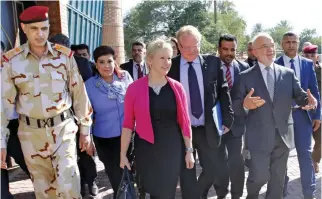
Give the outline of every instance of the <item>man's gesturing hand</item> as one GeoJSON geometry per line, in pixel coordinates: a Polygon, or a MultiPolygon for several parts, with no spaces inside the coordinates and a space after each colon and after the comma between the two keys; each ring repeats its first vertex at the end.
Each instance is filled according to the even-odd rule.
{"type": "Polygon", "coordinates": [[[311,93],[309,88],[308,90],[307,88],[308,100],[308,104],[305,106],[301,108],[304,110],[308,110],[315,109],[317,106],[317,101],[311,93]]]}
{"type": "Polygon", "coordinates": [[[246,96],[243,102],[243,107],[249,110],[255,109],[262,106],[264,103],[265,105],[265,100],[261,99],[261,98],[256,96],[252,97],[253,93],[254,93],[254,89],[252,88],[248,94],[246,96]]]}

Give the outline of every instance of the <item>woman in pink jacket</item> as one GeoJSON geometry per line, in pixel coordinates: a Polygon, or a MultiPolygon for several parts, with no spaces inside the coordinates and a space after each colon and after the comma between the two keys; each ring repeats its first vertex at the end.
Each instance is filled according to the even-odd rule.
{"type": "Polygon", "coordinates": [[[135,140],[136,168],[144,191],[150,194],[151,199],[173,199],[175,196],[177,182],[179,177],[182,164],[189,168],[193,168],[194,162],[191,135],[191,126],[188,111],[186,95],[183,86],[178,82],[166,76],[171,66],[172,49],[171,44],[159,39],[149,43],[147,50],[147,62],[150,71],[147,76],[136,81],[129,86],[125,98],[124,120],[121,138],[121,159],[120,166],[130,168],[129,162],[126,155],[134,128],[137,133],[135,140]]]}

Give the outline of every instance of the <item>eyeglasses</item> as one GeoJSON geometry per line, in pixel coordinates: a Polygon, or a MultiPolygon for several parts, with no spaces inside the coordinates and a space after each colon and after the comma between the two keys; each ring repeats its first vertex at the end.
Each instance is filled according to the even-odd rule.
{"type": "Polygon", "coordinates": [[[275,48],[275,44],[267,45],[269,44],[264,44],[264,45],[258,48],[254,48],[253,50],[257,50],[265,48],[264,49],[266,50],[274,48],[273,49],[275,48]]]}
{"type": "Polygon", "coordinates": [[[198,42],[197,46],[188,46],[184,47],[180,44],[179,44],[184,51],[193,51],[197,50],[200,46],[200,45],[198,42]]]}

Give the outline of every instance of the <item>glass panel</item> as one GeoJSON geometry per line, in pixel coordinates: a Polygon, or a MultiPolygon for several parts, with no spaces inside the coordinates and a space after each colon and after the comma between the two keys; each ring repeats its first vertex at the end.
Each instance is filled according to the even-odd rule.
{"type": "Polygon", "coordinates": [[[83,7],[82,12],[86,15],[88,5],[88,1],[83,1],[83,7]]]}
{"type": "Polygon", "coordinates": [[[70,31],[71,29],[70,34],[70,41],[72,41],[72,43],[75,43],[75,33],[74,35],[76,28],[76,14],[75,12],[71,10],[71,21],[70,19],[71,23],[69,24],[70,26],[70,31]]]}
{"type": "Polygon", "coordinates": [[[100,8],[100,1],[97,1],[96,4],[97,4],[96,11],[96,21],[99,22],[99,18],[100,14],[99,10],[100,8]]]}
{"type": "Polygon", "coordinates": [[[86,43],[89,44],[90,40],[90,21],[86,20],[86,43]]]}
{"type": "Polygon", "coordinates": [[[92,10],[91,18],[94,20],[95,20],[95,15],[96,15],[95,11],[96,7],[96,1],[93,1],[92,10]]]}
{"type": "Polygon", "coordinates": [[[94,39],[95,37],[94,42],[94,48],[98,47],[97,44],[97,27],[95,24],[94,39]]]}
{"type": "Polygon", "coordinates": [[[92,1],[88,1],[88,10],[87,14],[90,18],[91,17],[91,13],[92,5],[93,2],[92,1]]]}
{"type": "Polygon", "coordinates": [[[77,39],[76,40],[78,45],[80,42],[80,37],[81,39],[80,35],[81,37],[81,31],[82,19],[81,15],[78,15],[77,20],[77,28],[76,37],[77,39]]]}
{"type": "Polygon", "coordinates": [[[83,43],[85,43],[85,39],[86,29],[86,21],[85,17],[82,17],[82,23],[81,34],[82,32],[81,41],[83,43]]]}
{"type": "Polygon", "coordinates": [[[104,7],[104,1],[100,1],[100,17],[99,21],[102,25],[103,21],[104,7]]]}
{"type": "Polygon", "coordinates": [[[75,1],[75,8],[78,9],[79,5],[79,1],[75,1]]]}

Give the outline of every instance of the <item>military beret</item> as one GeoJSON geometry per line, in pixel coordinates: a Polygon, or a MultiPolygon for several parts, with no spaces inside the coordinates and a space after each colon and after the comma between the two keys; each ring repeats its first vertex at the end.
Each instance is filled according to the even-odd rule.
{"type": "Polygon", "coordinates": [[[310,46],[306,46],[303,50],[304,53],[317,53],[318,49],[318,46],[316,45],[308,45],[310,46]]]}
{"type": "Polygon", "coordinates": [[[21,23],[28,24],[33,23],[40,22],[48,20],[48,12],[49,8],[44,6],[31,6],[26,9],[20,14],[19,18],[21,22],[21,23]]]}

